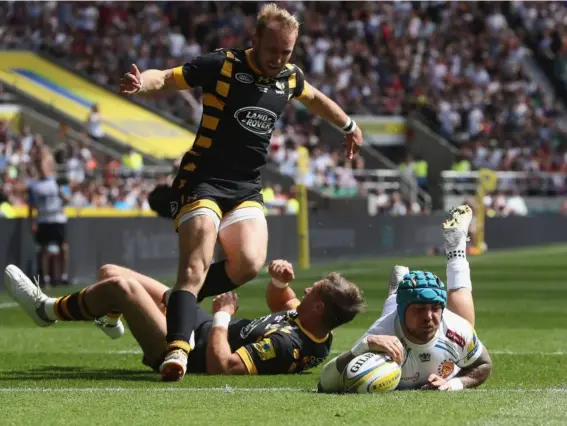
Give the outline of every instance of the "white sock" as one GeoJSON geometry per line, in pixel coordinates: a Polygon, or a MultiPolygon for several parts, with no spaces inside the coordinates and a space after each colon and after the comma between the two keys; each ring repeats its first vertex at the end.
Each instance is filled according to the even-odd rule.
{"type": "Polygon", "coordinates": [[[384,304],[383,309],[381,314],[381,318],[393,312],[397,309],[397,302],[396,298],[398,294],[394,293],[387,298],[384,304]]]}
{"type": "Polygon", "coordinates": [[[448,261],[446,270],[447,278],[447,287],[449,291],[461,288],[472,288],[471,276],[470,271],[470,267],[467,259],[462,257],[457,257],[459,258],[454,258],[448,261]]]}
{"type": "Polygon", "coordinates": [[[56,302],[57,298],[48,298],[44,303],[44,308],[45,314],[49,320],[58,320],[58,317],[56,316],[54,307],[56,302]]]}

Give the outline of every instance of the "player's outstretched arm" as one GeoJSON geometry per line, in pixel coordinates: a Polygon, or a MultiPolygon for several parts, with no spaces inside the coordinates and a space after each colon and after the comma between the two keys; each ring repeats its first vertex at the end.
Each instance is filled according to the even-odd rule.
{"type": "Polygon", "coordinates": [[[234,293],[230,292],[219,295],[213,300],[213,310],[214,314],[213,325],[209,337],[207,349],[207,372],[210,374],[222,374],[231,375],[248,374],[248,370],[242,358],[236,353],[232,353],[228,339],[228,328],[231,317],[237,311],[238,305],[238,296],[234,293]]]}
{"type": "Polygon", "coordinates": [[[266,289],[266,300],[271,312],[278,312],[296,308],[301,303],[294,292],[288,284],[294,280],[294,273],[293,266],[288,262],[284,260],[273,260],[269,266],[269,272],[271,276],[271,279],[266,289]]]}
{"type": "Polygon", "coordinates": [[[305,88],[302,94],[298,99],[301,102],[313,113],[323,118],[344,131],[345,135],[346,155],[348,159],[352,159],[358,152],[362,143],[362,133],[360,129],[356,124],[343,110],[340,106],[317,89],[305,82],[305,88]]]}
{"type": "Polygon", "coordinates": [[[135,64],[132,64],[129,72],[124,74],[120,81],[120,94],[129,96],[134,95],[138,95],[151,94],[157,92],[177,90],[180,89],[176,81],[173,69],[162,70],[152,69],[141,72],[140,71],[135,64]]]}
{"type": "Polygon", "coordinates": [[[457,376],[462,383],[464,388],[472,388],[482,385],[488,378],[492,371],[492,361],[488,352],[485,347],[483,351],[477,360],[469,367],[461,369],[457,376]]]}
{"type": "Polygon", "coordinates": [[[319,392],[329,393],[342,392],[342,374],[349,362],[358,356],[368,352],[385,353],[392,357],[393,360],[401,366],[403,363],[404,353],[404,349],[400,341],[396,336],[384,335],[367,335],[360,339],[351,350],[346,352],[335,358],[325,365],[321,373],[318,389],[319,392]]]}

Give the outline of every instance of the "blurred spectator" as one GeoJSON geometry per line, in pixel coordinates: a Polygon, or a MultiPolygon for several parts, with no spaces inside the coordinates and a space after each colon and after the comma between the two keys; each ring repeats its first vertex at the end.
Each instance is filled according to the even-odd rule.
{"type": "Polygon", "coordinates": [[[97,141],[103,137],[105,133],[102,124],[102,117],[100,113],[98,104],[92,105],[91,110],[88,116],[86,125],[88,134],[91,138],[97,141]]]}

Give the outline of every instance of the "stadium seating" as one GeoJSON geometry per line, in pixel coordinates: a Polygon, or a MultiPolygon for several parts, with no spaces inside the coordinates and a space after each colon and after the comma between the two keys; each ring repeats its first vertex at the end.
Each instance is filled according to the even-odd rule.
{"type": "MultiPolygon", "coordinates": [[[[563,112],[526,70],[524,59],[530,53],[508,26],[507,20],[497,7],[489,3],[439,2],[424,3],[408,2],[323,3],[298,1],[286,4],[302,21],[302,30],[293,59],[305,72],[309,81],[340,104],[350,114],[396,115],[415,114],[434,130],[457,146],[462,156],[455,164],[454,173],[473,172],[482,167],[512,172],[552,173],[538,178],[551,183],[545,187],[546,194],[564,194],[567,168],[566,134],[556,121],[563,112]]],[[[248,46],[258,4],[242,2],[224,3],[208,2],[112,3],[15,3],[1,4],[7,13],[2,14],[0,41],[3,46],[38,49],[101,85],[115,90],[121,74],[134,62],[142,69],[171,67],[218,47],[248,46]]],[[[307,146],[311,152],[312,164],[308,179],[311,186],[330,196],[343,197],[368,194],[388,200],[386,211],[394,211],[391,199],[404,194],[399,173],[367,167],[363,158],[351,163],[343,161],[336,147],[331,147],[321,135],[320,120],[306,116],[291,104],[273,138],[269,159],[282,174],[295,176],[295,146],[307,146]]],[[[154,99],[137,100],[191,126],[198,121],[201,112],[198,92],[193,95],[179,93],[154,99]]],[[[411,197],[404,200],[406,212],[423,211],[413,207],[411,197]]],[[[539,18],[552,15],[539,5],[539,18]]],[[[449,181],[448,192],[455,190],[449,181]]]]}

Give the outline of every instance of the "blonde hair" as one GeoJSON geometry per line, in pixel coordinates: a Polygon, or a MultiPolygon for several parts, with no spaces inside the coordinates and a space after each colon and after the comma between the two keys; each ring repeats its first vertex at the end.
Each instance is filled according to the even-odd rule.
{"type": "Polygon", "coordinates": [[[294,15],[290,14],[286,9],[280,8],[276,3],[269,3],[264,5],[263,5],[257,17],[256,32],[257,36],[261,36],[265,28],[266,28],[273,22],[280,22],[285,28],[299,32],[299,23],[294,15]]]}

